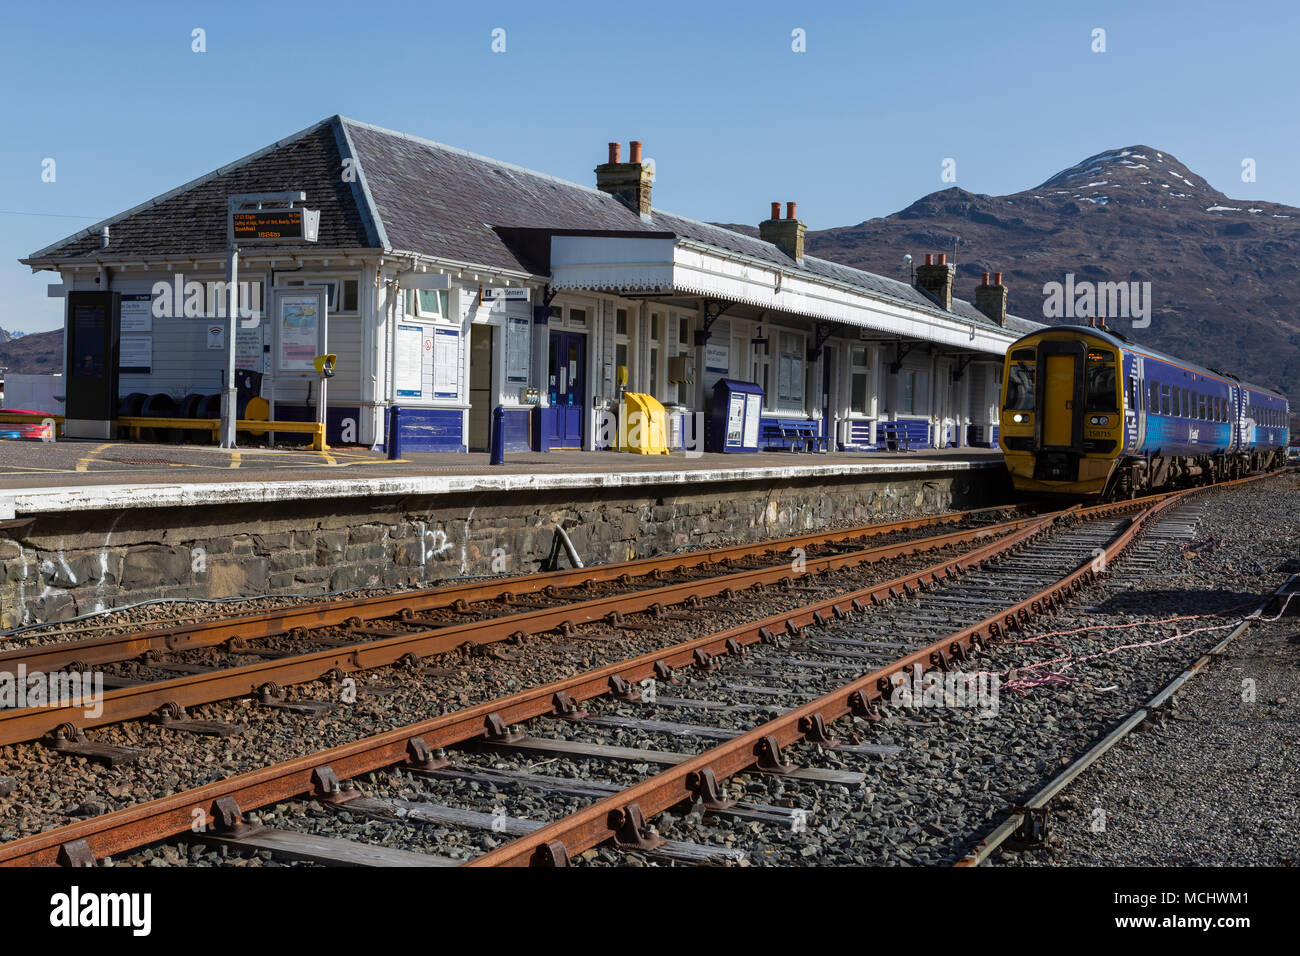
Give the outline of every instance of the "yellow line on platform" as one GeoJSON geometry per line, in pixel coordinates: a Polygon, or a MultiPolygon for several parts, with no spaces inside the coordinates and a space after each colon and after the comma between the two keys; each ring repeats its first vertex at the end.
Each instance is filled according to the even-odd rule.
{"type": "Polygon", "coordinates": [[[241,467],[242,459],[241,453],[237,451],[232,451],[229,466],[230,469],[237,469],[241,467]]]}
{"type": "Polygon", "coordinates": [[[115,444],[110,442],[101,445],[92,450],[87,456],[79,460],[75,467],[75,472],[86,472],[90,463],[93,461],[95,456],[111,447],[115,444]]]}

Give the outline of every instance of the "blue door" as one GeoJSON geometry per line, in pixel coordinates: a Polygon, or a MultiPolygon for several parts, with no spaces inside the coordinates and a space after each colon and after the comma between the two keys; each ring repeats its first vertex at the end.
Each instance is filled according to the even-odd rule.
{"type": "Polygon", "coordinates": [[[586,400],[585,369],[586,335],[551,330],[549,350],[549,374],[548,401],[553,411],[553,422],[550,447],[563,449],[581,449],[583,445],[583,419],[586,400]]]}

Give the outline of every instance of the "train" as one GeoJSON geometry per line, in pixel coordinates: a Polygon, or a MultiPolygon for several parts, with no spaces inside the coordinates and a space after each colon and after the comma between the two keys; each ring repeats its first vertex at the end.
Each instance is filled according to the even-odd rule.
{"type": "Polygon", "coordinates": [[[1092,319],[1087,325],[1047,328],[1024,336],[1010,346],[1005,357],[998,442],[1017,493],[1117,500],[1166,489],[1221,481],[1284,467],[1289,439],[1288,399],[1276,390],[1243,382],[1235,376],[1136,345],[1121,334],[1092,319]]]}

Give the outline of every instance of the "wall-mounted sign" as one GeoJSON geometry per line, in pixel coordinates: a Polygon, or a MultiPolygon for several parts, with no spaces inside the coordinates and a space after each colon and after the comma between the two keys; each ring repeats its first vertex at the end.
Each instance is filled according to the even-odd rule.
{"type": "Polygon", "coordinates": [[[417,325],[398,324],[397,328],[396,343],[396,353],[394,367],[395,388],[397,397],[411,397],[418,398],[422,396],[422,372],[424,358],[422,344],[424,328],[417,325]]]}
{"type": "Polygon", "coordinates": [[[729,345],[725,343],[717,344],[711,342],[705,346],[705,365],[706,371],[727,374],[729,370],[729,345]]]}
{"type": "Polygon", "coordinates": [[[224,325],[216,324],[207,325],[206,341],[208,350],[223,350],[225,346],[225,329],[224,325]]]}
{"type": "Polygon", "coordinates": [[[506,373],[508,382],[516,384],[527,383],[529,374],[531,341],[529,319],[512,317],[507,319],[506,338],[506,373]]]}
{"type": "Polygon", "coordinates": [[[513,301],[528,302],[530,297],[529,288],[503,287],[486,287],[482,289],[481,300],[484,304],[513,301]]]}
{"type": "Polygon", "coordinates": [[[279,240],[291,240],[316,242],[319,230],[319,211],[300,208],[260,209],[231,212],[231,234],[235,242],[279,240]]]}
{"type": "Polygon", "coordinates": [[[119,350],[119,371],[124,374],[150,374],[152,366],[152,356],[153,336],[149,334],[123,334],[120,339],[119,350]]]}
{"type": "Polygon", "coordinates": [[[458,329],[445,329],[439,328],[434,330],[433,357],[433,393],[435,398],[447,398],[456,399],[459,395],[459,344],[460,334],[458,329]]]}
{"type": "Polygon", "coordinates": [[[139,294],[124,294],[121,298],[121,325],[120,332],[125,333],[146,333],[152,331],[152,308],[153,296],[150,292],[139,294]]]}

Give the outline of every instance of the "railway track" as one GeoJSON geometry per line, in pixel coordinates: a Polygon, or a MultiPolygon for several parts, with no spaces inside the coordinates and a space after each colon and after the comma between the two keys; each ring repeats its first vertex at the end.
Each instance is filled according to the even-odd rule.
{"type": "Polygon", "coordinates": [[[664,848],[644,822],[685,800],[715,811],[778,821],[782,808],[728,805],[719,788],[736,773],[794,774],[844,783],[844,773],[832,767],[792,768],[787,759],[791,748],[813,743],[812,758],[871,751],[830,725],[847,714],[871,721],[899,675],[960,667],[985,643],[1009,632],[1036,614],[1051,610],[1091,580],[1182,499],[1181,494],[1041,516],[985,545],[924,569],[516,694],[0,846],[0,863],[84,863],[193,829],[196,811],[213,831],[203,837],[305,859],[395,862],[392,853],[246,822],[245,813],[270,803],[311,795],[347,814],[476,827],[519,836],[473,861],[474,865],[560,863],[604,841],[632,850],[694,861],[727,858],[689,845],[664,848]],[[362,795],[339,783],[380,768],[397,766],[406,774],[470,783],[513,776],[452,764],[437,750],[474,744],[636,764],[657,763],[667,768],[627,787],[603,781],[567,781],[522,771],[508,785],[593,799],[586,807],[548,822],[441,807],[412,808],[362,795]],[[748,687],[754,703],[741,707],[721,706],[708,695],[717,680],[748,687]],[[551,718],[571,731],[562,738],[520,737],[511,726],[551,718]],[[665,721],[638,715],[649,693],[659,706],[694,716],[665,721]],[[638,748],[584,737],[596,731],[642,735],[638,748]],[[689,741],[721,740],[693,754],[682,746],[689,741]],[[645,749],[646,738],[665,742],[662,749],[645,749]]]}
{"type": "MultiPolygon", "coordinates": [[[[616,629],[650,629],[667,617],[690,621],[699,619],[702,602],[805,577],[829,587],[830,575],[853,576],[858,568],[935,551],[955,551],[1033,526],[1043,520],[1032,515],[988,524],[989,511],[972,515],[906,521],[658,559],[454,587],[332,605],[316,605],[181,628],[52,644],[34,644],[0,653],[0,675],[67,672],[81,673],[115,664],[127,664],[106,673],[101,713],[87,717],[80,702],[0,710],[0,745],[30,740],[53,733],[59,748],[112,756],[83,738],[86,729],[154,715],[175,729],[222,733],[221,727],[193,722],[187,715],[191,707],[252,694],[270,706],[293,706],[284,693],[287,686],[405,663],[410,665],[469,646],[476,649],[507,640],[518,643],[551,630],[572,636],[591,624],[616,629]],[[964,527],[929,536],[918,532],[957,523],[964,527]],[[600,584],[611,585],[603,596],[590,596],[600,584]],[[799,568],[793,570],[790,554],[797,547],[799,568]],[[872,540],[883,536],[891,543],[868,547],[872,540]],[[733,571],[746,558],[756,566],[733,571]],[[433,607],[446,612],[436,619],[427,613],[433,607]]],[[[325,702],[300,704],[321,711],[325,702]]]]}

